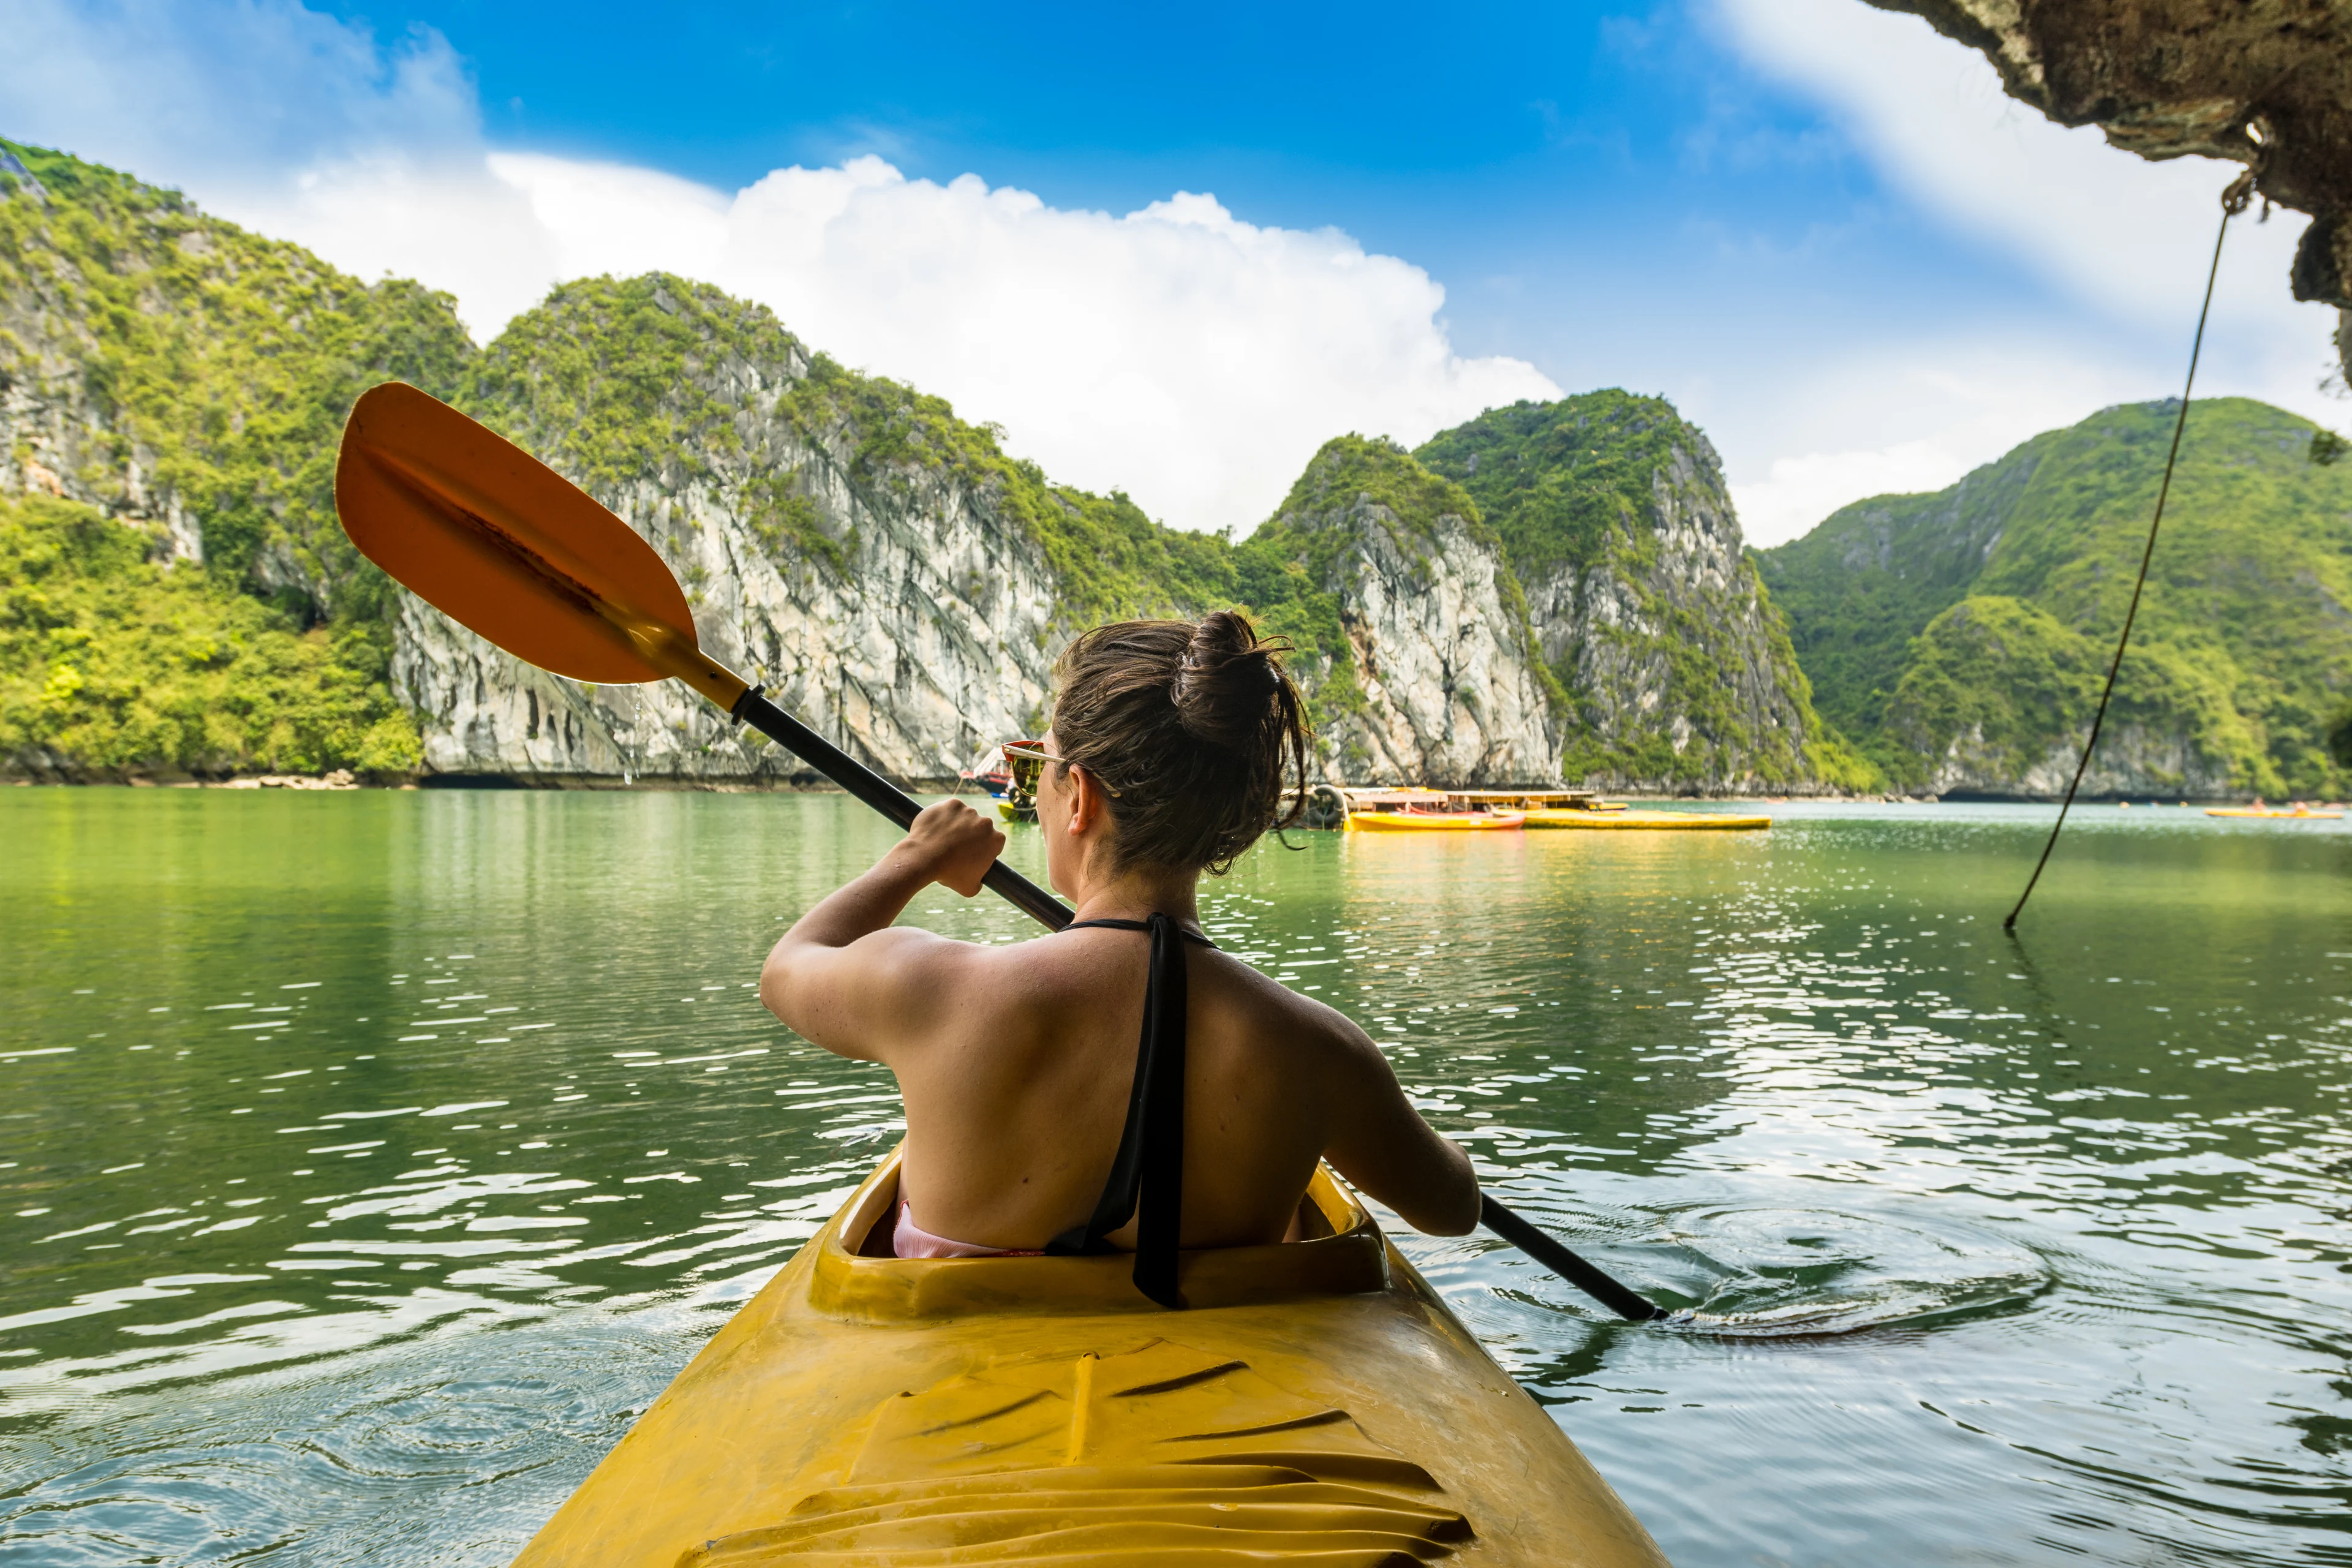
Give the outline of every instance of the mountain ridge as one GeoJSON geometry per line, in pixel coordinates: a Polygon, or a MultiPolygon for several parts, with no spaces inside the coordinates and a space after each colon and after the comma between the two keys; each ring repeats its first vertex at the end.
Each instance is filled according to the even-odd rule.
{"type": "MultiPolygon", "coordinates": [[[[2036,436],[1938,493],[1872,498],[1843,509],[1799,541],[1757,553],[1767,586],[1787,613],[1822,715],[1902,786],[1951,794],[2042,797],[2063,793],[2086,731],[2135,578],[2179,404],[2171,399],[2108,407],[2073,426],[2036,436]]],[[[2313,459],[2325,445],[2312,422],[2247,398],[2200,399],[2190,408],[2167,516],[2111,716],[2084,785],[2092,795],[2341,795],[2352,781],[2331,742],[2352,715],[2352,469],[2313,459]]]]}
{"type": "MultiPolygon", "coordinates": [[[[168,731],[133,721],[142,689],[174,668],[226,668],[204,643],[104,646],[109,623],[72,593],[0,625],[0,770],[43,777],[205,774],[320,764],[559,783],[655,777],[687,783],[796,783],[807,773],[667,687],[596,690],[520,667],[390,585],[332,526],[331,467],[342,412],[367,384],[409,379],[535,449],[651,539],[681,574],[708,644],[853,751],[910,782],[950,778],[998,738],[1040,729],[1053,653],[1096,619],[1243,605],[1294,644],[1330,777],[1501,785],[1579,781],[1689,791],[1819,789],[1836,768],[1762,585],[1745,559],[1711,446],[1659,399],[1626,402],[1646,447],[1612,458],[1612,500],[1566,581],[1555,567],[1531,597],[1510,542],[1442,465],[1468,426],[1412,454],[1384,438],[1335,437],[1308,464],[1281,508],[1246,538],[1173,531],[1127,499],[1062,487],[933,395],[838,365],[759,307],[669,275],[574,279],[476,348],[444,296],[396,279],[363,286],[300,250],[205,216],[178,196],[60,153],[0,142],[31,175],[0,182],[0,486],[88,507],[142,535],[151,567],[226,624],[320,651],[239,730],[168,731]],[[342,713],[352,670],[372,708],[357,731],[342,713]],[[1740,696],[1708,708],[1710,668],[1740,696]]],[[[0,527],[30,530],[16,554],[64,586],[86,557],[43,542],[66,525],[13,506],[0,527]]],[[[1482,420],[1575,419],[1587,406],[1521,405],[1482,420]]],[[[158,595],[164,580],[111,564],[115,595],[158,595]]]]}

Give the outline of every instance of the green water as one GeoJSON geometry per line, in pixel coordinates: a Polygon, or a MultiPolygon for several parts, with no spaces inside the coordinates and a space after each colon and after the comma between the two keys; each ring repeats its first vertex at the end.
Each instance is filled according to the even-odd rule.
{"type": "MultiPolygon", "coordinates": [[[[2352,838],[2339,824],[2228,823],[2178,810],[2079,813],[2016,946],[1997,927],[2048,817],[2029,807],[1789,807],[1768,835],[1314,836],[1255,853],[1207,901],[1218,939],[1365,1021],[1434,1121],[1473,1148],[1497,1190],[1643,1289],[1738,1320],[1737,1335],[1626,1327],[1483,1237],[1403,1244],[1506,1365],[1545,1401],[1680,1564],[2352,1563],[2352,1137],[2344,1129],[2352,1021],[2352,838]]],[[[756,1006],[751,981],[781,921],[882,850],[887,831],[840,796],[0,790],[0,1558],[10,1563],[500,1563],[528,1537],[715,1327],[789,1257],[897,1134],[888,1078],[802,1047],[756,1006]]],[[[1010,910],[934,892],[915,918],[981,941],[1029,935],[1010,910]]]]}

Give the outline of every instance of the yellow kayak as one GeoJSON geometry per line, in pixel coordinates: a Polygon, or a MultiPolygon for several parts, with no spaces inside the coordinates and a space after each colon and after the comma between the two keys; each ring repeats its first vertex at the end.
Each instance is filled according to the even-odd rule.
{"type": "Polygon", "coordinates": [[[1274,1563],[1361,1568],[1451,1559],[1538,1568],[1664,1568],[1654,1542],[1544,1410],[1497,1366],[1328,1172],[1318,1172],[1300,1215],[1311,1240],[1182,1254],[1181,1288],[1192,1310],[1169,1312],[1137,1293],[1127,1255],[908,1260],[858,1257],[857,1247],[896,1202],[898,1161],[894,1153],[792,1261],[721,1330],[525,1549],[516,1568],[785,1568],[789,1565],[1128,1564],[1161,1568],[1274,1563]]]}
{"type": "Polygon", "coordinates": [[[1696,831],[1725,831],[1769,828],[1772,822],[1769,816],[1717,813],[1637,811],[1621,807],[1612,810],[1533,808],[1525,813],[1527,828],[1622,830],[1629,829],[1696,831]]]}
{"type": "Polygon", "coordinates": [[[1490,831],[1521,828],[1530,814],[1513,811],[1476,812],[1431,812],[1407,809],[1396,811],[1364,811],[1351,813],[1347,821],[1347,830],[1371,832],[1490,831]]]}
{"type": "Polygon", "coordinates": [[[2244,808],[2207,808],[2205,815],[2216,817],[2277,819],[2338,820],[2345,815],[2342,811],[2248,807],[2244,808]]]}

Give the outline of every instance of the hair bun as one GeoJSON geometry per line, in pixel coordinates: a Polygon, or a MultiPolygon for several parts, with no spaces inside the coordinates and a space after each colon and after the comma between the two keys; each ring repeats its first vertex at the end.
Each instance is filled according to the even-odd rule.
{"type": "Polygon", "coordinates": [[[1285,684],[1277,655],[1292,648],[1288,638],[1261,639],[1247,618],[1237,611],[1214,611],[1198,622],[1171,680],[1171,699],[1188,734],[1213,743],[1242,749],[1256,742],[1270,721],[1279,721],[1279,695],[1285,684]]]}

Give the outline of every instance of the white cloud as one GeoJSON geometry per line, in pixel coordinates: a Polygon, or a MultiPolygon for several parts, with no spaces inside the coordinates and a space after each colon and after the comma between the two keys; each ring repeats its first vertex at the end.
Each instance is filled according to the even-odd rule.
{"type": "MultiPolygon", "coordinates": [[[[2015,254],[2090,307],[2168,326],[2201,287],[2219,212],[2218,193],[2241,172],[2238,164],[2195,157],[2155,163],[2110,147],[2096,128],[2065,129],[2006,96],[1993,69],[1979,53],[1938,35],[1918,17],[1877,10],[1856,0],[1718,0],[1719,11],[1748,59],[1824,102],[1882,171],[1928,209],[2015,254]]],[[[2262,300],[2286,300],[2284,286],[2262,291],[2262,300]]]]}
{"type": "Polygon", "coordinates": [[[779,170],[730,198],[659,175],[537,156],[496,154],[488,166],[526,197],[565,275],[668,268],[766,303],[814,346],[949,397],[970,417],[992,419],[1051,473],[1097,489],[1124,485],[1150,510],[1182,527],[1250,526],[1266,516],[1321,441],[1349,428],[1416,442],[1488,406],[1559,391],[1524,361],[1454,355],[1439,315],[1444,293],[1421,268],[1370,253],[1339,231],[1301,232],[1240,223],[1211,196],[1182,193],[1125,216],[1054,208],[1029,193],[965,175],[945,184],[908,178],[880,158],[860,157],[839,168],[779,170]]]}
{"type": "Polygon", "coordinates": [[[1765,480],[1729,486],[1748,543],[1763,549],[1801,536],[1828,515],[1854,500],[1876,495],[1918,493],[1939,489],[1957,480],[1965,470],[1954,455],[1930,440],[1915,440],[1880,450],[1842,451],[1774,459],[1765,480]]]}
{"type": "Polygon", "coordinates": [[[1781,384],[1783,412],[1766,416],[1758,434],[1764,449],[1803,454],[1768,458],[1760,477],[1742,474],[1729,483],[1748,542],[1763,548],[1799,537],[1839,508],[1873,495],[1938,490],[2038,433],[2074,422],[2103,406],[2154,395],[2138,375],[2096,353],[2036,334],[2012,332],[1979,337],[1955,335],[1865,347],[1790,374],[1781,384]],[[1853,443],[1822,449],[1807,440],[1822,429],[1838,432],[1853,443]]]}
{"type": "Polygon", "coordinates": [[[835,168],[780,170],[732,195],[645,169],[486,150],[470,83],[436,34],[385,53],[362,31],[278,1],[233,7],[217,28],[197,29],[150,0],[89,13],[40,4],[32,56],[0,69],[0,115],[19,133],[179,184],[225,216],[299,242],[360,276],[408,275],[455,293],[469,327],[485,338],[564,278],[670,269],[765,303],[815,348],[950,398],[965,416],[1005,426],[1009,445],[1064,480],[1099,489],[1123,485],[1150,512],[1184,528],[1251,527],[1269,513],[1321,441],[1349,429],[1416,442],[1488,406],[1559,391],[1523,360],[1456,356],[1443,321],[1444,289],[1423,270],[1331,230],[1303,232],[1241,223],[1210,195],[1181,193],[1127,215],[1065,210],[970,174],[940,185],[866,156],[835,168]]]}
{"type": "Polygon", "coordinates": [[[388,49],[370,31],[283,0],[234,0],[199,6],[152,0],[10,0],[6,23],[8,48],[0,70],[0,107],[13,137],[58,145],[163,184],[236,189],[274,184],[313,162],[386,147],[422,159],[479,143],[478,99],[460,60],[438,33],[422,27],[388,49]]]}
{"type": "MultiPolygon", "coordinates": [[[[2064,129],[2005,96],[1989,62],[1919,21],[1847,0],[1716,0],[1730,37],[1753,63],[1821,101],[1890,181],[1968,239],[2008,252],[2047,281],[2079,315],[2084,330],[2032,334],[2001,324],[1971,337],[1948,331],[1877,349],[1812,374],[1782,413],[1762,407],[1732,441],[1735,498],[1759,543],[1794,536],[1837,507],[1879,491],[1881,479],[1912,488],[1990,460],[2036,430],[2074,422],[2113,402],[2178,395],[2219,216],[2218,195],[2240,166],[2200,158],[2154,163],[2108,146],[2095,128],[2064,129]],[[1817,451],[1807,435],[1825,427],[1862,437],[1861,450],[1817,451]]],[[[2341,424],[2344,409],[2316,390],[2335,313],[2291,300],[2286,272],[2304,219],[2287,213],[2269,224],[2233,223],[2216,293],[2197,393],[2252,395],[2325,421],[2341,424]]]]}

